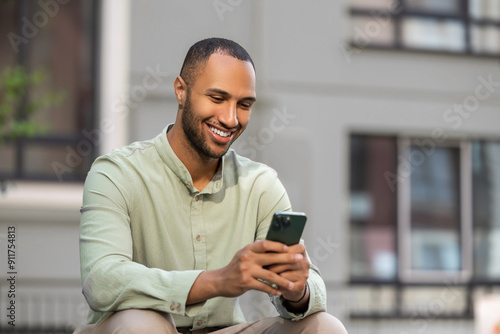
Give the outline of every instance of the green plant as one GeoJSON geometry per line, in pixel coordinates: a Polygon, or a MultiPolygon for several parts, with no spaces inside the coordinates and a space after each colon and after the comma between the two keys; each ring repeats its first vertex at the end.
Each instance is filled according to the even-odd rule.
{"type": "MultiPolygon", "coordinates": [[[[43,69],[38,69],[30,73],[23,66],[18,65],[10,67],[6,67],[0,75],[0,148],[6,140],[13,141],[19,138],[26,137],[32,137],[46,133],[48,129],[35,121],[32,117],[37,113],[59,104],[64,100],[65,94],[60,92],[42,90],[43,86],[48,79],[48,73],[43,69]]],[[[7,179],[0,177],[0,193],[5,193],[7,186],[7,179]]]]}
{"type": "Polygon", "coordinates": [[[30,73],[22,66],[17,65],[13,67],[8,67],[3,70],[0,76],[0,145],[6,140],[14,140],[21,137],[31,137],[45,133],[47,129],[36,122],[32,117],[35,113],[61,103],[64,98],[64,94],[50,91],[39,95],[32,94],[38,86],[39,87],[47,81],[48,77],[47,73],[44,69],[39,69],[30,73]]]}

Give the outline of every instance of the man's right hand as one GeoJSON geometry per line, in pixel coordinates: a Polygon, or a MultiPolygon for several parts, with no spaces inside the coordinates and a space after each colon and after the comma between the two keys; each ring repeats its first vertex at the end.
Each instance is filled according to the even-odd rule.
{"type": "Polygon", "coordinates": [[[293,288],[293,282],[265,268],[277,264],[293,264],[302,261],[304,255],[287,253],[287,246],[280,243],[267,240],[258,240],[253,243],[244,247],[244,248],[237,252],[229,264],[221,269],[202,272],[194,283],[188,296],[187,305],[205,301],[207,299],[219,296],[228,297],[237,297],[249,290],[258,290],[273,295],[278,296],[282,293],[268,284],[261,281],[263,280],[282,288],[290,290],[293,288]]]}

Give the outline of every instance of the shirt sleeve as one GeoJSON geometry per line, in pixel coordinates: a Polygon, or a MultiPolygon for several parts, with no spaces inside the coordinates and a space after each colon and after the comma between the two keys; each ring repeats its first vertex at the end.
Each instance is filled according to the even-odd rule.
{"type": "Polygon", "coordinates": [[[130,308],[153,309],[185,316],[193,316],[200,310],[204,303],[186,307],[187,296],[195,280],[202,271],[197,270],[185,271],[167,271],[155,268],[149,268],[133,260],[133,245],[131,233],[131,224],[129,212],[133,209],[134,196],[141,196],[133,192],[134,181],[128,176],[126,168],[109,157],[100,157],[93,165],[85,181],[80,229],[80,258],[83,293],[91,309],[96,312],[112,312],[130,308]]]}
{"type": "MultiPolygon", "coordinates": [[[[283,297],[269,296],[280,316],[286,319],[290,319],[296,321],[304,318],[311,314],[322,311],[326,311],[326,287],[318,269],[311,261],[309,257],[306,253],[310,263],[309,277],[307,282],[310,290],[309,305],[305,313],[296,314],[288,311],[284,305],[284,301],[283,297]]],[[[292,211],[289,198],[283,185],[276,176],[274,180],[267,180],[266,183],[267,190],[261,199],[261,203],[259,215],[261,220],[258,226],[257,239],[264,240],[266,235],[274,213],[278,211],[292,211]]],[[[301,243],[304,244],[304,242],[301,238],[301,243]]]]}

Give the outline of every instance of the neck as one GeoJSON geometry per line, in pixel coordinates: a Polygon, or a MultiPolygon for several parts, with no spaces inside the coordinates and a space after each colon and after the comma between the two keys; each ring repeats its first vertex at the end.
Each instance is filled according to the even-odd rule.
{"type": "Polygon", "coordinates": [[[186,136],[184,134],[177,126],[177,121],[167,133],[167,138],[172,149],[181,162],[184,164],[191,176],[195,188],[201,191],[210,181],[215,173],[219,164],[220,158],[212,158],[202,155],[195,149],[192,146],[186,138],[181,138],[186,136]]]}

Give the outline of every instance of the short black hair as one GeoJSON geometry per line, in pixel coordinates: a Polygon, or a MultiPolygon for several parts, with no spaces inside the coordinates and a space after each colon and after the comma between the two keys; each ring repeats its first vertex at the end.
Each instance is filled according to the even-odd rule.
{"type": "Polygon", "coordinates": [[[210,56],[215,53],[231,56],[239,60],[250,62],[255,70],[255,66],[249,54],[242,46],[235,42],[224,38],[209,38],[200,41],[191,46],[186,55],[180,73],[180,75],[188,85],[193,85],[200,70],[202,70],[206,64],[210,56]]]}

